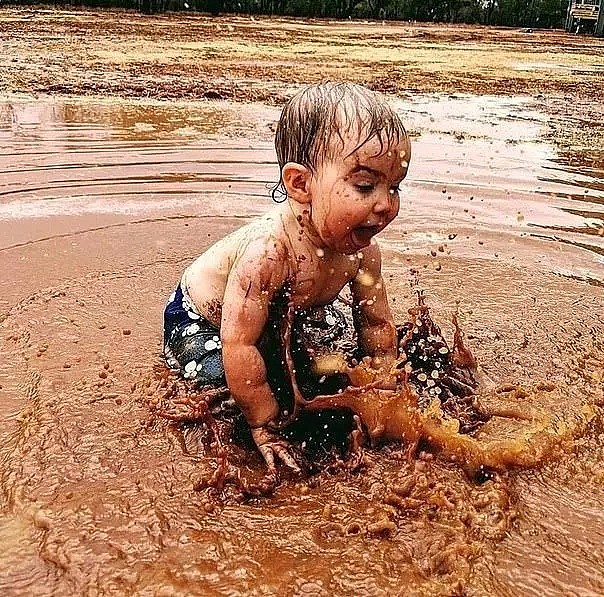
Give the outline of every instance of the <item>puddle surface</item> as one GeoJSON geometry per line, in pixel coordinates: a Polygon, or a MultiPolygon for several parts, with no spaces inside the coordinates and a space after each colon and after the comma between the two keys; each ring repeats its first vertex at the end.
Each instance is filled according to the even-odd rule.
{"type": "MultiPolygon", "coordinates": [[[[0,303],[1,543],[12,547],[0,556],[0,588],[3,594],[224,594],[259,595],[398,594],[404,586],[410,594],[602,594],[604,588],[602,512],[604,440],[599,419],[578,429],[573,449],[538,470],[511,473],[477,486],[459,468],[427,454],[409,463],[390,447],[368,451],[373,465],[361,473],[322,477],[314,484],[285,483],[272,498],[257,503],[213,505],[193,489],[193,483],[216,463],[195,449],[197,429],[181,433],[153,423],[139,389],[153,382],[153,367],[159,360],[162,306],[184,266],[207,245],[270,205],[270,189],[278,177],[271,143],[276,110],[255,106],[54,102],[17,100],[0,105],[0,303]]],[[[468,341],[486,372],[497,381],[529,384],[548,379],[564,391],[566,403],[547,407],[563,412],[602,401],[604,282],[604,164],[592,155],[561,156],[547,143],[548,121],[537,105],[515,98],[422,96],[396,104],[414,137],[412,163],[398,219],[382,234],[389,294],[399,322],[412,304],[409,268],[417,268],[434,316],[445,329],[458,300],[468,341]]]]}

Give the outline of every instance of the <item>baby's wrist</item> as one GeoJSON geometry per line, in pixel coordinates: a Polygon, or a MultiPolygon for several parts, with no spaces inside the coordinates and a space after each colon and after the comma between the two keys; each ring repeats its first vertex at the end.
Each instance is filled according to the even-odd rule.
{"type": "Polygon", "coordinates": [[[270,409],[267,408],[253,414],[249,414],[245,417],[251,430],[266,428],[270,427],[278,418],[279,413],[279,409],[275,401],[275,405],[271,405],[270,409]]]}

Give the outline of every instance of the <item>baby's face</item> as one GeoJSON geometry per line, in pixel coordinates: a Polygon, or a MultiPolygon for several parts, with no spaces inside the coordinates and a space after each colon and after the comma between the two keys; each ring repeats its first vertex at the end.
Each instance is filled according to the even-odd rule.
{"type": "Polygon", "coordinates": [[[344,149],[338,156],[322,163],[312,178],[311,187],[312,222],[316,231],[325,245],[341,253],[352,254],[368,246],[374,236],[386,227],[397,215],[399,208],[399,185],[406,175],[410,156],[410,146],[407,139],[389,147],[380,147],[379,139],[373,138],[348,156],[358,142],[355,138],[348,140],[344,149]]]}

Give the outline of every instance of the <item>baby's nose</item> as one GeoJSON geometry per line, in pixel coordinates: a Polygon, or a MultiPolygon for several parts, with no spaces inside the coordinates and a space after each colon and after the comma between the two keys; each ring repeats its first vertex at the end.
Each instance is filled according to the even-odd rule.
{"type": "Polygon", "coordinates": [[[373,212],[376,213],[383,213],[389,211],[391,208],[393,197],[388,193],[386,194],[381,194],[378,200],[374,205],[373,212]]]}

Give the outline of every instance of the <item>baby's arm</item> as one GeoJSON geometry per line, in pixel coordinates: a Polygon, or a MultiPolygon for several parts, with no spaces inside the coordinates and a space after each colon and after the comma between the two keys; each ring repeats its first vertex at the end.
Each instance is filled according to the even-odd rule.
{"type": "Polygon", "coordinates": [[[222,308],[221,331],[222,353],[227,384],[233,398],[242,411],[252,430],[252,435],[271,472],[275,472],[275,455],[294,470],[300,470],[287,451],[287,444],[272,434],[267,425],[276,420],[279,413],[279,407],[268,383],[265,363],[256,345],[267,323],[269,307],[275,292],[281,288],[287,277],[287,267],[277,248],[267,248],[264,242],[257,242],[249,245],[232,266],[225,290],[222,308]]]}
{"type": "Polygon", "coordinates": [[[383,359],[385,365],[391,364],[397,358],[397,336],[392,314],[389,307],[381,269],[381,255],[377,243],[372,243],[368,248],[364,249],[359,271],[351,284],[354,306],[355,324],[359,338],[360,345],[367,355],[379,359],[383,359]]]}

